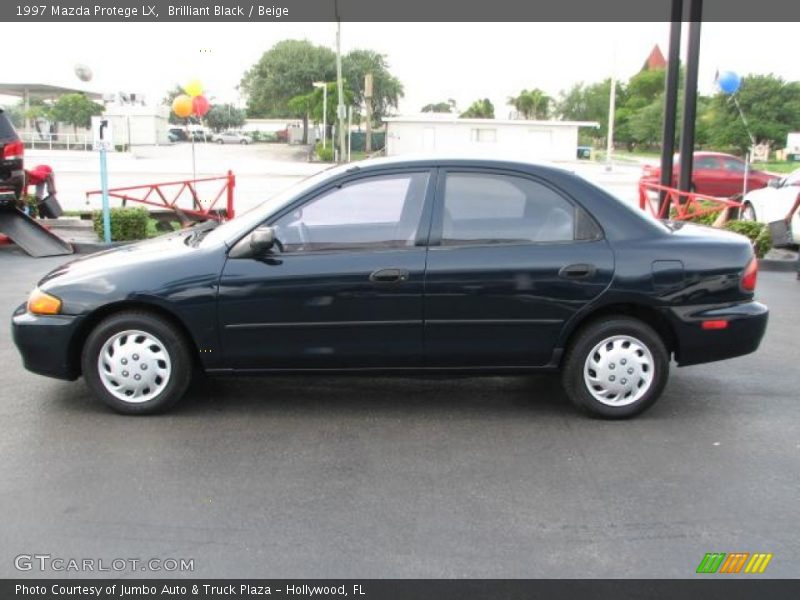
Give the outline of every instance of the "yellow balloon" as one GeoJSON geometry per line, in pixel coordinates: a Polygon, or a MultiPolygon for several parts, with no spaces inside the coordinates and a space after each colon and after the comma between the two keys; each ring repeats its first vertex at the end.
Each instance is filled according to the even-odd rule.
{"type": "Polygon", "coordinates": [[[192,99],[190,96],[182,94],[178,96],[173,100],[172,107],[173,112],[180,118],[185,118],[191,115],[193,110],[193,104],[192,99]]]}
{"type": "Polygon", "coordinates": [[[203,94],[203,85],[199,80],[195,79],[192,80],[184,86],[184,90],[189,96],[194,97],[199,96],[203,94]]]}

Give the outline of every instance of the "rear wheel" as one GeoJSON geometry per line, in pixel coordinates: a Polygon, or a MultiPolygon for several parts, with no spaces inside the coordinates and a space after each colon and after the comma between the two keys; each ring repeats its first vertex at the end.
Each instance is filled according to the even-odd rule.
{"type": "Polygon", "coordinates": [[[82,358],[82,368],[84,377],[93,394],[115,410],[127,414],[149,414],[164,411],[173,405],[184,393],[191,379],[192,363],[188,347],[181,334],[172,324],[160,317],[146,312],[132,311],[115,314],[102,321],[90,334],[84,346],[82,358]]]}
{"type": "Polygon", "coordinates": [[[569,398],[578,407],[594,416],[613,419],[631,417],[645,410],[659,399],[667,380],[669,367],[669,355],[661,338],[651,327],[639,320],[623,316],[615,316],[589,325],[579,333],[567,352],[563,366],[562,383],[569,398]]]}

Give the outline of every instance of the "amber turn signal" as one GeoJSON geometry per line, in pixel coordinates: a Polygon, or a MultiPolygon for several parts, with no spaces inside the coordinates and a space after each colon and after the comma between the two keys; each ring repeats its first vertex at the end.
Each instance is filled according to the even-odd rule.
{"type": "Polygon", "coordinates": [[[61,300],[36,288],[30,295],[28,301],[27,308],[30,313],[40,315],[55,315],[60,313],[62,304],[61,300]]]}

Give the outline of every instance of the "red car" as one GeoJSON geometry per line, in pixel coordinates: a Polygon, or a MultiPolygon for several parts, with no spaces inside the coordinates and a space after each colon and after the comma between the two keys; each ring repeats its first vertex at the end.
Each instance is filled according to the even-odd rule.
{"type": "MultiPolygon", "coordinates": [[[[742,194],[744,186],[745,162],[741,159],[729,154],[713,152],[695,152],[693,156],[692,190],[701,194],[720,197],[731,197],[742,194]]],[[[748,175],[747,191],[765,187],[776,176],[750,168],[748,175]]],[[[660,183],[660,166],[645,165],[643,169],[642,181],[660,183]]],[[[677,187],[680,176],[680,159],[677,154],[674,159],[672,186],[677,187]]]]}

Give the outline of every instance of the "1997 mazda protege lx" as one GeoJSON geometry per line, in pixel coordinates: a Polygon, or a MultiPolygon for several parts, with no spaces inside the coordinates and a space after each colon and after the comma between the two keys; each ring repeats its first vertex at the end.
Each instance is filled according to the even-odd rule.
{"type": "Polygon", "coordinates": [[[312,177],[240,217],[214,228],[205,226],[93,255],[64,265],[47,275],[13,315],[13,336],[29,371],[70,380],[83,375],[93,393],[117,411],[136,415],[165,410],[183,395],[196,368],[210,374],[298,372],[426,373],[499,374],[561,369],[565,391],[574,403],[594,416],[621,418],[638,414],[658,400],[666,383],[672,356],[679,366],[713,361],[755,352],[767,326],[767,307],[753,300],[758,265],[747,238],[695,225],[657,222],[573,174],[556,168],[504,160],[383,159],[334,168],[312,177]]]}

